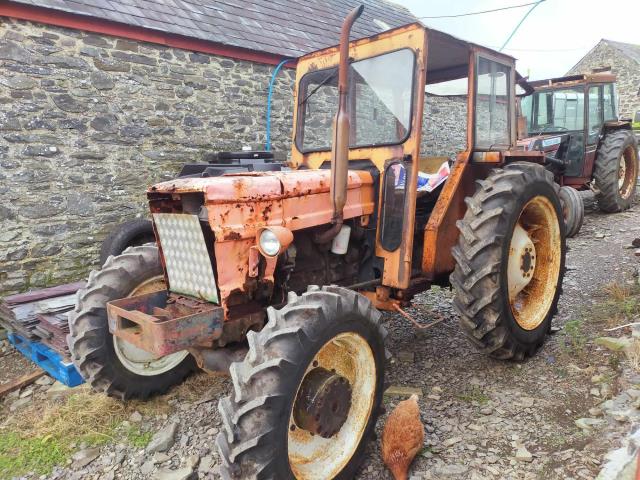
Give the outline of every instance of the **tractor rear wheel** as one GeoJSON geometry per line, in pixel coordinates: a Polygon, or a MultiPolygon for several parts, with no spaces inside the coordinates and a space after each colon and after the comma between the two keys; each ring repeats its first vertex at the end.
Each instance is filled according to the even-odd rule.
{"type": "Polygon", "coordinates": [[[559,194],[563,210],[563,214],[565,222],[566,237],[571,238],[578,234],[584,221],[584,203],[578,191],[570,186],[564,186],[560,188],[559,194]]]}
{"type": "Polygon", "coordinates": [[[638,173],[638,146],[633,132],[628,130],[618,130],[607,133],[598,150],[593,174],[596,190],[596,199],[601,210],[608,213],[618,212],[629,208],[633,202],[635,196],[638,173]]]}
{"type": "Polygon", "coordinates": [[[381,315],[367,298],[353,291],[338,287],[311,287],[302,297],[290,293],[287,305],[280,310],[268,308],[268,324],[259,332],[248,332],[249,351],[243,362],[233,363],[230,370],[234,388],[233,395],[220,399],[219,406],[224,428],[216,439],[222,460],[221,475],[223,479],[352,479],[363,458],[367,441],[373,434],[382,399],[385,364],[384,338],[386,333],[381,324],[381,315]]]}
{"type": "Polygon", "coordinates": [[[130,247],[122,255],[109,257],[101,270],[91,272],[87,286],[78,292],[76,307],[69,317],[70,333],[68,341],[73,361],[81,374],[93,389],[121,399],[145,398],[166,392],[170,387],[180,383],[195,369],[194,359],[186,350],[161,357],[156,357],[111,334],[108,327],[106,304],[110,301],[130,296],[148,293],[166,288],[157,246],[130,247]]]}
{"type": "Polygon", "coordinates": [[[454,304],[460,315],[460,323],[464,332],[478,349],[496,358],[521,360],[533,354],[542,345],[556,311],[565,267],[565,235],[561,204],[558,195],[559,186],[554,183],[552,174],[539,165],[522,162],[517,162],[495,170],[485,179],[477,182],[479,186],[473,196],[466,199],[468,209],[463,219],[457,222],[460,233],[458,245],[452,251],[457,264],[450,278],[455,291],[454,304]]]}
{"type": "Polygon", "coordinates": [[[104,265],[109,256],[117,256],[123,253],[127,248],[155,242],[155,237],[151,220],[138,218],[121,223],[106,237],[101,246],[100,255],[100,265],[104,265]]]}

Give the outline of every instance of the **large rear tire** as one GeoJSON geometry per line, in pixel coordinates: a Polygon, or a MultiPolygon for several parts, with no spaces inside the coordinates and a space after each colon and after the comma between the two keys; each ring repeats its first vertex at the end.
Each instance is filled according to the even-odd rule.
{"type": "Polygon", "coordinates": [[[458,245],[452,251],[457,264],[450,278],[455,291],[454,304],[459,313],[462,330],[479,350],[496,358],[521,360],[533,354],[542,345],[556,311],[565,267],[565,235],[561,204],[558,195],[559,186],[554,183],[552,174],[539,165],[519,162],[492,171],[486,179],[478,181],[478,188],[473,196],[466,199],[468,209],[463,219],[457,222],[460,232],[458,245]]]}
{"type": "Polygon", "coordinates": [[[275,479],[280,480],[351,479],[364,457],[366,442],[373,434],[382,399],[385,364],[384,337],[386,333],[381,325],[381,315],[366,298],[352,291],[338,287],[311,288],[301,296],[290,294],[288,304],[280,310],[268,308],[268,322],[261,332],[248,332],[249,351],[243,362],[233,364],[230,371],[234,387],[234,393],[218,402],[224,428],[216,439],[222,460],[221,475],[223,479],[275,479]]]}
{"type": "Polygon", "coordinates": [[[109,256],[117,256],[121,254],[129,247],[141,246],[150,243],[155,243],[155,238],[152,223],[149,219],[136,218],[120,224],[106,237],[101,246],[100,255],[100,265],[104,265],[109,256]]]}
{"type": "Polygon", "coordinates": [[[607,133],[598,150],[593,174],[596,188],[596,199],[599,207],[603,212],[612,213],[628,209],[634,201],[638,174],[638,146],[633,132],[628,130],[618,130],[607,133]]]}
{"type": "Polygon", "coordinates": [[[194,358],[185,351],[158,358],[112,335],[108,327],[106,307],[107,302],[129,296],[147,293],[165,288],[157,246],[130,247],[121,255],[109,258],[100,271],[91,271],[87,286],[78,292],[76,307],[69,317],[70,333],[68,341],[73,361],[81,374],[93,389],[121,399],[145,398],[166,392],[169,388],[182,382],[195,368],[194,358]]]}

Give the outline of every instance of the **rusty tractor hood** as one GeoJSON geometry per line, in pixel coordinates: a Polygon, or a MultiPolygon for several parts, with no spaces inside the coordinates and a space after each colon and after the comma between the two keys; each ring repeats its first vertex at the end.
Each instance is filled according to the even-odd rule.
{"type": "MultiPolygon", "coordinates": [[[[183,178],[156,184],[148,190],[152,211],[161,211],[153,204],[170,194],[171,202],[183,202],[183,195],[202,192],[205,204],[198,214],[201,221],[205,215],[214,236],[214,251],[216,262],[216,276],[220,293],[220,301],[225,310],[225,319],[228,312],[228,300],[232,294],[247,293],[252,288],[250,280],[257,275],[256,236],[261,229],[267,226],[281,226],[293,231],[315,227],[325,228],[331,222],[333,210],[330,198],[330,186],[331,172],[327,170],[292,170],[276,172],[250,172],[203,178],[183,178]]],[[[349,171],[344,219],[359,218],[363,225],[374,210],[374,188],[371,174],[363,171],[349,171]]],[[[260,281],[265,281],[272,286],[275,261],[270,261],[260,281]]]]}
{"type": "MultiPolygon", "coordinates": [[[[210,224],[218,240],[246,238],[254,236],[257,227],[268,225],[281,225],[293,230],[326,224],[330,222],[332,209],[329,196],[331,172],[325,169],[313,170],[293,170],[273,172],[251,172],[228,174],[217,177],[195,178],[180,178],[153,185],[147,192],[151,194],[162,193],[181,194],[203,192],[210,224]]],[[[362,171],[348,171],[347,199],[345,209],[345,219],[372,213],[374,204],[372,178],[370,173],[362,171]]]]}
{"type": "MultiPolygon", "coordinates": [[[[330,170],[294,170],[271,172],[249,172],[225,174],[218,177],[192,178],[180,178],[160,183],[150,187],[149,192],[181,193],[194,192],[203,192],[208,203],[224,203],[230,201],[250,201],[288,198],[298,196],[328,192],[330,183],[330,170]]],[[[349,171],[348,188],[353,189],[372,182],[371,176],[368,172],[356,171],[349,171]]]]}

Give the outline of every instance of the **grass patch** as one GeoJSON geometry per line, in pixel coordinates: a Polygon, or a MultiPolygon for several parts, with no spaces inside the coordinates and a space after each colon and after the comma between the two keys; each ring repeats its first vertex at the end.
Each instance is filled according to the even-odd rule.
{"type": "Polygon", "coordinates": [[[130,426],[126,431],[125,435],[127,440],[129,444],[139,449],[145,448],[149,443],[154,433],[150,431],[142,432],[139,427],[135,426],[130,426]]]}
{"type": "Polygon", "coordinates": [[[39,475],[48,474],[55,465],[64,465],[68,458],[81,447],[93,447],[121,441],[141,449],[148,445],[154,432],[141,430],[139,425],[122,424],[136,410],[146,417],[153,417],[171,412],[168,400],[174,398],[184,401],[195,401],[210,391],[223,394],[225,379],[205,374],[195,374],[166,395],[145,402],[139,401],[123,402],[91,391],[85,387],[78,387],[77,391],[61,402],[38,402],[29,408],[15,412],[0,422],[0,479],[16,477],[32,471],[39,475]]]}
{"type": "Polygon", "coordinates": [[[186,401],[193,402],[203,397],[208,392],[213,391],[217,395],[221,395],[225,390],[224,384],[228,381],[228,376],[221,374],[208,374],[203,372],[199,372],[191,376],[184,382],[173,389],[170,396],[176,397],[186,401]]]}
{"type": "Polygon", "coordinates": [[[55,465],[63,464],[71,453],[69,447],[52,439],[42,438],[25,438],[14,432],[0,433],[0,478],[11,478],[32,471],[40,475],[49,473],[55,465]]]}
{"type": "Polygon", "coordinates": [[[583,319],[575,319],[566,322],[563,329],[564,339],[563,337],[562,348],[565,353],[576,356],[580,356],[584,354],[586,342],[588,338],[584,331],[583,319]]]}
{"type": "Polygon", "coordinates": [[[483,391],[480,387],[476,386],[472,386],[468,388],[461,393],[457,395],[457,398],[461,400],[466,402],[471,403],[475,402],[481,405],[484,405],[488,403],[490,399],[483,391]]]}
{"type": "Polygon", "coordinates": [[[593,307],[591,313],[593,318],[600,323],[604,323],[608,327],[612,327],[632,322],[640,313],[640,286],[634,282],[634,285],[625,285],[618,283],[614,283],[607,285],[604,289],[606,299],[593,307]]]}
{"type": "Polygon", "coordinates": [[[116,427],[123,421],[125,413],[124,407],[118,408],[115,401],[101,395],[93,395],[86,391],[69,396],[64,403],[46,405],[41,413],[34,408],[21,411],[8,419],[8,423],[0,429],[0,477],[5,478],[20,475],[33,470],[38,474],[48,474],[54,465],[63,464],[73,452],[76,445],[84,444],[88,446],[95,446],[103,444],[114,438],[116,427]]]}

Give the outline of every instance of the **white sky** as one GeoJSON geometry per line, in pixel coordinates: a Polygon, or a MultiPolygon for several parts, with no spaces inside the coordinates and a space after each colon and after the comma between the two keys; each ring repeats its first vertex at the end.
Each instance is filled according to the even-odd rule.
{"type": "MultiPolygon", "coordinates": [[[[640,44],[640,0],[546,0],[533,10],[504,50],[508,54],[517,58],[517,69],[524,76],[529,75],[530,80],[562,76],[603,38],[628,43],[640,44]]],[[[425,25],[446,32],[462,39],[474,42],[498,50],[531,6],[473,16],[445,19],[421,19],[425,25]]],[[[527,3],[534,0],[393,0],[399,4],[407,6],[416,17],[465,13],[527,3]]]]}

